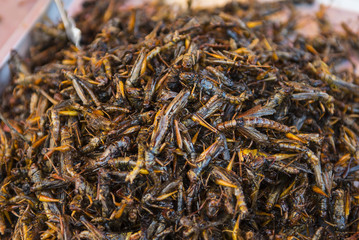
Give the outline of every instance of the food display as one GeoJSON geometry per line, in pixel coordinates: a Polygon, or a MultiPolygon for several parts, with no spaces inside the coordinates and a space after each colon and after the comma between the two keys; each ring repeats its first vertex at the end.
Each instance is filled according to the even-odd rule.
{"type": "Polygon", "coordinates": [[[0,107],[0,239],[315,239],[354,239],[358,238],[359,160],[359,83],[353,60],[359,49],[358,35],[349,24],[343,23],[341,31],[336,31],[327,19],[324,7],[314,15],[319,32],[314,36],[305,36],[298,31],[300,19],[296,4],[302,1],[250,2],[231,2],[222,7],[207,9],[192,8],[189,0],[187,8],[182,9],[155,2],[124,10],[122,1],[85,1],[82,11],[74,19],[82,34],[80,46],[76,47],[67,39],[63,24],[52,26],[42,23],[37,25],[33,32],[34,45],[30,49],[30,55],[23,59],[14,51],[9,62],[12,74],[11,84],[3,91],[0,107]]]}

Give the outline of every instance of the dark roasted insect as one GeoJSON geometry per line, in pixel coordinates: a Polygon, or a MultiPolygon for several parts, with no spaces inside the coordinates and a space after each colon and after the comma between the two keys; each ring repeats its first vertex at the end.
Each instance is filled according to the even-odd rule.
{"type": "Polygon", "coordinates": [[[358,78],[354,65],[359,40],[354,25],[342,24],[344,32],[336,32],[327,19],[322,7],[313,18],[318,26],[318,35],[307,37],[298,31],[303,24],[294,4],[307,1],[228,1],[228,5],[211,9],[194,9],[190,0],[184,10],[155,1],[129,9],[119,0],[86,0],[83,5],[83,11],[74,18],[82,33],[81,50],[68,42],[63,25],[38,24],[33,31],[34,43],[25,59],[13,51],[9,62],[12,74],[11,84],[3,90],[0,106],[0,239],[7,239],[292,239],[358,239],[359,163],[358,78]],[[353,63],[349,67],[343,66],[345,62],[353,63]]]}

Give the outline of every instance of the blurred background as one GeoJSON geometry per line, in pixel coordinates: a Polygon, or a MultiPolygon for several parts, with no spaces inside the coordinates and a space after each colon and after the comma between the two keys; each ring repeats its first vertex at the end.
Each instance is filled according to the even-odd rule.
{"type": "MultiPolygon", "coordinates": [[[[46,16],[52,22],[58,22],[59,16],[56,6],[52,0],[0,0],[1,3],[0,8],[0,86],[9,75],[9,71],[5,68],[11,50],[15,49],[23,56],[31,43],[30,32],[35,23],[42,17],[46,16]]],[[[303,20],[306,21],[303,25],[308,25],[303,32],[309,35],[313,32],[310,28],[308,21],[310,18],[305,16],[312,14],[319,9],[320,4],[324,4],[329,7],[326,12],[332,23],[340,28],[340,22],[346,22],[354,31],[359,32],[359,0],[307,0],[315,2],[312,5],[304,4],[299,5],[299,9],[303,14],[303,20]]],[[[225,4],[225,3],[234,0],[192,0],[192,7],[205,7],[225,4]]],[[[71,16],[81,9],[81,4],[86,0],[63,0],[66,10],[67,8],[71,16]]],[[[187,0],[161,0],[171,4],[175,3],[186,7],[187,0]]],[[[142,2],[152,0],[127,0],[125,5],[137,5],[142,2]]],[[[263,1],[287,1],[285,0],[260,0],[263,1]]],[[[237,0],[245,2],[252,0],[237,0]]]]}
{"type": "MultiPolygon", "coordinates": [[[[32,23],[33,19],[42,14],[51,2],[51,0],[1,0],[0,15],[0,50],[5,47],[6,43],[13,44],[16,39],[9,39],[16,31],[21,31],[27,29],[32,23]],[[11,42],[7,41],[11,40],[11,42]]],[[[332,8],[337,10],[348,11],[352,18],[354,13],[359,13],[359,0],[314,0],[315,4],[314,8],[320,4],[325,4],[332,8]]],[[[222,4],[231,0],[193,0],[193,6],[206,6],[222,4]]],[[[79,9],[79,7],[84,0],[63,0],[66,7],[69,8],[72,13],[79,9]]],[[[184,5],[186,4],[186,0],[166,0],[170,3],[178,3],[184,5]]],[[[130,0],[128,4],[138,4],[142,0],[130,0]]],[[[344,17],[340,14],[338,14],[338,17],[344,17]]],[[[274,0],[263,0],[266,1],[276,1],[274,0]]],[[[54,16],[58,14],[51,14],[54,16]]],[[[359,15],[353,17],[357,18],[359,15]]]]}
{"type": "MultiPolygon", "coordinates": [[[[51,0],[1,0],[0,15],[0,46],[4,45],[14,31],[19,28],[27,28],[26,24],[31,24],[30,18],[36,15],[41,13],[47,6],[51,0]],[[33,16],[29,16],[30,13],[33,16]]],[[[332,8],[355,12],[359,13],[359,0],[314,0],[317,5],[321,3],[329,6],[332,8]]],[[[229,1],[227,0],[193,0],[193,4],[196,6],[206,6],[216,4],[221,4],[229,1]]],[[[72,10],[76,4],[75,9],[78,9],[78,5],[85,0],[63,0],[67,8],[71,5],[72,10]]],[[[186,0],[168,0],[167,2],[173,3],[174,2],[182,4],[186,4],[186,0]]],[[[141,1],[138,0],[131,0],[127,2],[135,4],[141,1]]]]}

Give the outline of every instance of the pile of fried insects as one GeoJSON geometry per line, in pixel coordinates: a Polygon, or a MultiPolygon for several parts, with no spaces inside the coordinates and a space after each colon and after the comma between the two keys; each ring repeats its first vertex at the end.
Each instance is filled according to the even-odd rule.
{"type": "Polygon", "coordinates": [[[351,26],[343,23],[340,31],[334,31],[322,7],[313,18],[318,27],[318,34],[308,38],[298,31],[300,16],[293,1],[278,1],[270,3],[232,2],[221,8],[196,10],[190,7],[180,10],[156,2],[125,10],[121,1],[86,1],[82,12],[74,19],[82,32],[81,48],[77,48],[67,40],[63,25],[53,26],[38,23],[33,35],[35,43],[31,48],[29,58],[23,59],[13,52],[11,62],[12,78],[10,86],[3,91],[0,112],[0,233],[2,239],[281,239],[358,239],[359,164],[359,83],[353,60],[359,49],[358,35],[351,26]],[[278,15],[283,13],[287,16],[280,21],[278,15]]]}

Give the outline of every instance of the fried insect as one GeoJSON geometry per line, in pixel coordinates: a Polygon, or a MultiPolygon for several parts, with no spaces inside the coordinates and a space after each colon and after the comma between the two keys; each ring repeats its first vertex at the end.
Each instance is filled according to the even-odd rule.
{"type": "Polygon", "coordinates": [[[276,239],[356,239],[358,230],[359,169],[358,78],[355,69],[358,37],[354,25],[343,24],[343,32],[336,32],[327,19],[323,6],[312,19],[318,26],[318,33],[308,38],[300,29],[303,24],[295,4],[304,1],[230,1],[224,6],[211,9],[195,9],[189,0],[187,9],[151,2],[128,9],[121,0],[85,0],[80,14],[74,18],[82,33],[81,50],[68,42],[63,25],[40,24],[34,29],[32,45],[25,61],[13,51],[9,63],[12,78],[10,86],[4,89],[0,106],[0,227],[1,239],[276,239]]]}

